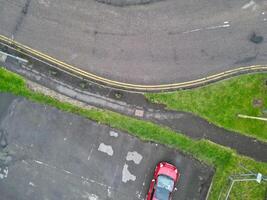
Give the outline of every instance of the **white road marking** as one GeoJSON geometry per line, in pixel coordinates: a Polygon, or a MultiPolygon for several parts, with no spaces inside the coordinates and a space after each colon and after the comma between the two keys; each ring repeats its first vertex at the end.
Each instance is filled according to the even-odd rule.
{"type": "Polygon", "coordinates": [[[136,176],[135,176],[129,172],[128,167],[127,163],[126,165],[125,163],[122,171],[122,182],[126,183],[127,182],[131,180],[134,181],[136,180],[136,176]]]}
{"type": "Polygon", "coordinates": [[[256,3],[252,0],[250,2],[242,6],[242,9],[246,9],[250,7],[255,5],[256,3]]]}
{"type": "Polygon", "coordinates": [[[89,153],[87,160],[89,161],[91,157],[93,151],[94,145],[92,145],[92,147],[89,153]]]}
{"type": "Polygon", "coordinates": [[[142,192],[138,191],[136,191],[136,196],[139,200],[141,198],[142,194],[142,192]]]}
{"type": "Polygon", "coordinates": [[[0,168],[0,179],[2,179],[7,178],[8,174],[8,167],[3,167],[5,168],[0,168]]]}
{"type": "Polygon", "coordinates": [[[133,152],[128,152],[126,158],[127,161],[132,161],[136,164],[140,164],[141,160],[142,160],[143,156],[135,151],[133,152]]]}
{"type": "Polygon", "coordinates": [[[68,174],[72,174],[70,171],[64,170],[63,171],[68,174]]]}
{"type": "Polygon", "coordinates": [[[88,192],[84,192],[86,193],[82,195],[82,198],[90,200],[98,200],[98,196],[94,194],[89,194],[88,192]]]}
{"type": "Polygon", "coordinates": [[[29,163],[24,160],[22,160],[22,163],[27,164],[29,163]]]}
{"type": "Polygon", "coordinates": [[[211,30],[223,28],[227,28],[230,27],[229,21],[224,21],[222,25],[210,26],[211,27],[199,28],[183,32],[182,33],[182,34],[186,34],[196,32],[207,30],[211,30]]]}
{"type": "Polygon", "coordinates": [[[45,6],[45,7],[49,7],[50,5],[50,4],[49,0],[39,0],[39,3],[45,6]]]}
{"type": "MultiPolygon", "coordinates": [[[[86,183],[94,183],[99,185],[103,187],[113,189],[110,186],[96,181],[92,179],[90,179],[86,177],[82,176],[78,176],[78,175],[72,173],[72,172],[62,169],[58,168],[55,166],[49,165],[43,162],[35,160],[32,160],[36,163],[42,166],[43,166],[53,169],[60,171],[64,173],[65,173],[69,174],[78,178],[82,181],[86,183]]],[[[28,162],[27,164],[30,165],[28,162]]],[[[26,164],[26,162],[24,163],[26,164]]]]}
{"type": "Polygon", "coordinates": [[[114,155],[113,154],[113,151],[112,146],[108,145],[106,145],[103,143],[101,143],[98,148],[98,152],[99,151],[103,152],[109,155],[110,156],[114,155]]]}
{"type": "Polygon", "coordinates": [[[33,182],[29,182],[29,185],[33,187],[36,187],[34,183],[33,182]]]}
{"type": "Polygon", "coordinates": [[[114,131],[110,131],[109,133],[111,137],[118,137],[118,133],[114,131]]]}
{"type": "Polygon", "coordinates": [[[55,170],[56,167],[48,165],[48,164],[42,162],[37,160],[32,160],[38,164],[43,165],[47,167],[54,168],[55,170]]]}
{"type": "Polygon", "coordinates": [[[110,188],[109,186],[107,190],[108,194],[108,198],[109,196],[110,198],[112,193],[110,188]]]}
{"type": "Polygon", "coordinates": [[[205,29],[210,30],[221,28],[231,27],[230,26],[230,24],[223,24],[225,25],[221,25],[213,26],[205,28],[205,29]]]}
{"type": "Polygon", "coordinates": [[[191,30],[183,32],[183,34],[185,34],[199,31],[204,30],[202,29],[195,29],[191,30]]]}
{"type": "Polygon", "coordinates": [[[39,164],[43,165],[44,163],[40,161],[35,160],[33,161],[39,164]]]}

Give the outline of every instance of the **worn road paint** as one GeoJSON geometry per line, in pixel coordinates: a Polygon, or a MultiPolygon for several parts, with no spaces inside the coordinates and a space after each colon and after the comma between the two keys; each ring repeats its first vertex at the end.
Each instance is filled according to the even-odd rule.
{"type": "Polygon", "coordinates": [[[128,152],[126,158],[127,161],[132,161],[136,164],[140,164],[141,160],[142,160],[143,156],[135,151],[133,152],[128,152]]]}
{"type": "MultiPolygon", "coordinates": [[[[93,147],[92,147],[89,153],[87,160],[89,161],[91,157],[93,151],[93,147]]],[[[94,145],[93,144],[93,146],[94,146],[94,145]]]]}
{"type": "Polygon", "coordinates": [[[223,24],[225,25],[221,25],[213,26],[205,28],[207,30],[211,30],[215,29],[224,28],[230,27],[230,25],[228,24],[223,24]]]}
{"type": "Polygon", "coordinates": [[[8,174],[8,167],[1,168],[0,166],[0,179],[2,179],[7,178],[8,174]]]}
{"type": "Polygon", "coordinates": [[[93,194],[89,194],[88,192],[84,192],[86,193],[82,195],[82,198],[90,200],[98,200],[99,199],[97,195],[93,194]]]}
{"type": "Polygon", "coordinates": [[[49,0],[39,0],[39,3],[44,6],[46,7],[50,7],[50,3],[49,0]]]}
{"type": "Polygon", "coordinates": [[[111,197],[112,192],[109,186],[107,190],[108,194],[108,197],[111,197]]]}
{"type": "Polygon", "coordinates": [[[251,1],[243,6],[242,9],[247,9],[251,7],[254,12],[258,7],[258,6],[255,1],[251,0],[251,1]]]}
{"type": "Polygon", "coordinates": [[[203,30],[201,29],[195,29],[191,30],[183,32],[183,34],[185,34],[195,32],[203,30]]]}
{"type": "Polygon", "coordinates": [[[136,180],[136,176],[135,176],[129,172],[128,167],[127,163],[126,165],[125,163],[122,171],[122,182],[126,183],[127,182],[131,180],[134,181],[136,180]]]}
{"type": "Polygon", "coordinates": [[[101,143],[98,148],[98,152],[99,151],[103,152],[109,155],[110,156],[114,155],[113,154],[113,151],[112,146],[108,145],[106,145],[103,143],[101,143]]]}
{"type": "Polygon", "coordinates": [[[255,3],[253,0],[250,1],[250,2],[242,6],[242,9],[246,9],[256,4],[255,3]]]}
{"type": "MultiPolygon", "coordinates": [[[[113,189],[110,186],[99,182],[92,179],[90,179],[86,177],[82,176],[78,176],[78,175],[72,173],[72,172],[62,169],[58,168],[55,166],[49,165],[40,161],[34,160],[32,161],[34,162],[42,166],[43,166],[53,169],[58,170],[67,174],[69,174],[73,176],[78,177],[82,182],[93,183],[97,184],[103,187],[113,189]]],[[[31,165],[30,164],[25,161],[25,164],[31,165]]]]}
{"type": "Polygon", "coordinates": [[[222,25],[212,26],[204,28],[199,28],[183,32],[181,33],[184,34],[191,33],[200,31],[209,30],[224,28],[230,27],[229,21],[225,21],[223,22],[224,24],[222,25]]]}
{"type": "Polygon", "coordinates": [[[35,184],[33,182],[29,182],[29,185],[33,187],[35,187],[35,184]]]}

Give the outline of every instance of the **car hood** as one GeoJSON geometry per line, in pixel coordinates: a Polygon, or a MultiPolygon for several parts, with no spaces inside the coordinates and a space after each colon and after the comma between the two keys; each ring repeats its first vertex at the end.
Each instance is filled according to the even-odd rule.
{"type": "Polygon", "coordinates": [[[163,168],[165,167],[161,168],[160,168],[158,172],[158,175],[165,175],[170,177],[175,180],[177,179],[177,173],[173,170],[175,169],[167,168],[163,168]]]}

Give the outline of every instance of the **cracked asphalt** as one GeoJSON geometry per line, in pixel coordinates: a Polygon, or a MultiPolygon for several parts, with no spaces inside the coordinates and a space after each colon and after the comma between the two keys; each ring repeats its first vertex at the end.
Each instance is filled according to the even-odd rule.
{"type": "Polygon", "coordinates": [[[4,35],[65,62],[72,64],[82,69],[110,79],[129,83],[150,84],[157,84],[187,81],[203,77],[238,67],[257,64],[266,64],[267,58],[267,44],[266,40],[267,30],[267,3],[263,0],[250,1],[240,0],[233,1],[219,0],[181,1],[169,0],[143,5],[124,7],[115,7],[94,1],[48,0],[38,0],[34,1],[26,0],[0,0],[0,34],[4,35]]]}
{"type": "Polygon", "coordinates": [[[108,199],[125,200],[144,199],[156,164],[160,161],[165,160],[174,164],[178,167],[181,173],[181,179],[177,186],[178,190],[174,195],[174,199],[205,199],[206,194],[214,171],[207,166],[179,152],[154,143],[145,143],[132,136],[72,114],[63,112],[51,107],[41,105],[7,94],[0,94],[0,130],[5,133],[9,145],[4,148],[6,156],[1,153],[4,149],[0,149],[0,185],[1,200],[30,199],[36,200],[81,199],[101,200],[108,199]]]}

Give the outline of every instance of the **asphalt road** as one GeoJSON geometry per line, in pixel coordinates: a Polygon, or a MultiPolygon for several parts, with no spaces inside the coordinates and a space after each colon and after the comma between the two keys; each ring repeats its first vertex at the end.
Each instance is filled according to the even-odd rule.
{"type": "Polygon", "coordinates": [[[198,1],[188,0],[168,0],[140,6],[117,7],[86,0],[79,1],[65,0],[0,0],[0,33],[59,59],[93,73],[115,80],[132,83],[147,84],[158,84],[188,81],[238,67],[256,64],[266,64],[267,58],[267,2],[262,0],[253,1],[247,0],[237,0],[233,1],[223,0],[202,0],[198,1]],[[250,37],[254,32],[257,36],[261,36],[263,40],[258,44],[251,42],[250,37]]]}
{"type": "Polygon", "coordinates": [[[3,150],[0,146],[0,188],[1,200],[29,199],[36,200],[86,199],[93,200],[125,200],[144,199],[156,164],[160,161],[165,160],[175,164],[181,172],[181,178],[177,186],[178,190],[174,196],[174,200],[186,199],[190,200],[197,199],[204,199],[206,193],[209,186],[212,170],[199,162],[178,152],[158,144],[143,142],[129,135],[69,113],[65,113],[53,108],[33,103],[20,98],[16,98],[7,94],[0,94],[0,105],[6,105],[0,108],[0,127],[8,141],[8,146],[3,150]],[[9,154],[2,154],[4,150],[9,154]]]}

